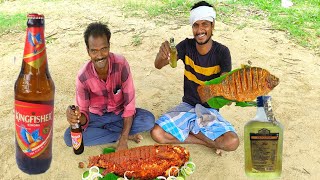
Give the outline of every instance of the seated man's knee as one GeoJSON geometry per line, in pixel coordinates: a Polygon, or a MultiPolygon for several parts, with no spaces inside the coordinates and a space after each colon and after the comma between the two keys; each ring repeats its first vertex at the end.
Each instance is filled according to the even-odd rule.
{"type": "Polygon", "coordinates": [[[232,136],[227,139],[226,140],[224,143],[225,150],[228,151],[234,151],[238,148],[239,144],[239,138],[236,136],[232,136]]]}
{"type": "MultiPolygon", "coordinates": [[[[151,136],[153,139],[155,141],[162,144],[167,143],[168,143],[169,140],[171,140],[170,137],[167,136],[166,133],[160,126],[156,125],[155,125],[153,129],[152,129],[150,133],[151,133],[151,136]]],[[[172,138],[174,138],[173,136],[172,138]]]]}
{"type": "Polygon", "coordinates": [[[150,133],[153,140],[159,143],[161,143],[162,138],[163,140],[162,136],[163,136],[161,131],[161,127],[160,127],[157,125],[156,125],[151,129],[150,133]]]}

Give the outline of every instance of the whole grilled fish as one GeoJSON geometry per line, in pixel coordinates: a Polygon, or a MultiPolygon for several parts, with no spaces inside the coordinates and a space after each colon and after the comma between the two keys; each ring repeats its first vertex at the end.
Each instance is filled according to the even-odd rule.
{"type": "MultiPolygon", "coordinates": [[[[108,173],[113,173],[119,176],[123,176],[126,172],[126,177],[130,179],[133,177],[135,179],[153,179],[159,176],[168,176],[170,168],[174,166],[181,167],[184,163],[188,161],[190,156],[189,152],[184,148],[180,146],[164,145],[151,145],[149,146],[143,146],[125,150],[118,151],[113,153],[106,154],[102,154],[97,156],[89,157],[89,163],[88,167],[97,166],[105,169],[102,175],[106,175],[108,173]]],[[[174,172],[172,170],[171,174],[174,172]]]]}
{"type": "Polygon", "coordinates": [[[227,75],[225,79],[222,80],[220,84],[203,85],[199,86],[197,90],[199,94],[202,103],[207,101],[213,97],[217,96],[221,96],[225,98],[225,99],[242,102],[245,101],[251,101],[255,100],[257,96],[267,95],[271,90],[279,84],[279,79],[275,76],[271,74],[266,70],[258,67],[246,67],[227,75]]]}

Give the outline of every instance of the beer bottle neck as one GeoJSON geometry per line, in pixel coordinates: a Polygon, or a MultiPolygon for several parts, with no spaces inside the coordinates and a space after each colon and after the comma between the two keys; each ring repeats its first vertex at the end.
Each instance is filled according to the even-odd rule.
{"type": "Polygon", "coordinates": [[[23,57],[22,67],[21,71],[28,74],[48,74],[47,56],[46,51],[45,41],[44,34],[44,30],[43,21],[42,24],[40,19],[29,19],[28,21],[28,25],[26,35],[25,45],[23,57]]]}

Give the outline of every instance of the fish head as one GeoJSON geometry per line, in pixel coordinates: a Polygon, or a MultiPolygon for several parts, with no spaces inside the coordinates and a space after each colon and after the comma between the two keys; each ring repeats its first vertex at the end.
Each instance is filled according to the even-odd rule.
{"type": "Polygon", "coordinates": [[[271,90],[279,84],[279,78],[271,74],[268,75],[266,79],[268,88],[271,89],[271,90]]]}

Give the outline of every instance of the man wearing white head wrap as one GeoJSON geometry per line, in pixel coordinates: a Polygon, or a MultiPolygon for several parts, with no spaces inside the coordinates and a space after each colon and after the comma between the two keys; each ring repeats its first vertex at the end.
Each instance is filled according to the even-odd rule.
{"type": "MultiPolygon", "coordinates": [[[[214,27],[216,15],[216,13],[212,6],[200,6],[192,9],[190,13],[190,23],[193,28],[193,33],[195,37],[195,39],[198,45],[206,45],[201,48],[206,50],[202,53],[205,53],[212,46],[212,42],[211,38],[214,27]]],[[[198,50],[200,49],[199,47],[198,50]]]]}
{"type": "Polygon", "coordinates": [[[216,13],[213,7],[205,6],[200,6],[196,8],[191,10],[190,15],[190,21],[189,19],[191,26],[197,21],[200,20],[206,20],[212,22],[216,19],[216,13]]]}
{"type": "MultiPolygon", "coordinates": [[[[207,103],[202,103],[197,92],[197,87],[207,81],[214,79],[231,70],[231,56],[228,48],[212,39],[212,33],[215,23],[216,13],[213,6],[204,1],[196,3],[191,9],[190,16],[190,22],[194,38],[187,38],[179,43],[176,47],[178,53],[178,57],[184,64],[184,95],[181,103],[168,112],[163,115],[157,120],[155,125],[151,132],[152,138],[159,143],[180,143],[200,144],[215,149],[221,149],[227,151],[235,151],[239,145],[239,139],[234,128],[228,121],[223,118],[217,109],[210,108],[207,103]],[[196,111],[200,104],[206,111],[202,111],[217,118],[210,123],[204,126],[198,124],[200,118],[205,114],[196,111]]],[[[168,41],[163,42],[155,59],[155,66],[158,70],[169,64],[170,53],[170,49],[168,41]]]]}

